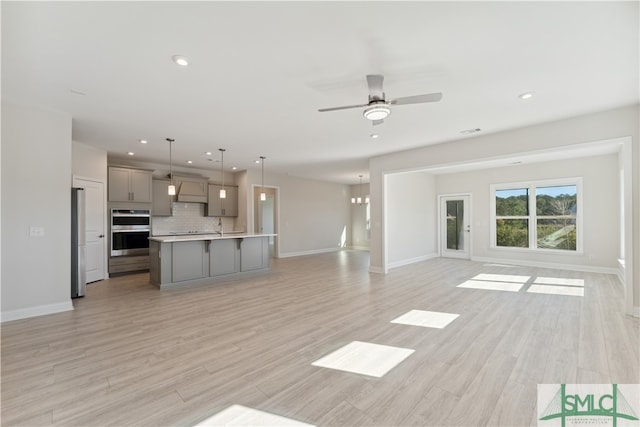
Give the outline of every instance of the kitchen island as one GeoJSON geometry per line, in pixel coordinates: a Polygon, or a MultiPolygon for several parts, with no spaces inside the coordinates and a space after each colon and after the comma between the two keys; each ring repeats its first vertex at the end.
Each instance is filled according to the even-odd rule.
{"type": "Polygon", "coordinates": [[[150,271],[150,279],[151,283],[161,289],[166,289],[195,284],[211,283],[212,279],[228,277],[260,271],[265,271],[269,269],[269,238],[275,234],[228,233],[230,234],[199,234],[156,236],[149,238],[150,271]]]}

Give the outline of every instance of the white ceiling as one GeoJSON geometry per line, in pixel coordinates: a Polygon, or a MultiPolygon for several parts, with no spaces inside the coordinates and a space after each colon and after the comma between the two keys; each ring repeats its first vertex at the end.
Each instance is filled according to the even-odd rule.
{"type": "Polygon", "coordinates": [[[263,154],[267,170],[315,179],[356,184],[361,173],[368,177],[368,157],[463,138],[462,130],[481,127],[480,135],[542,122],[638,103],[638,2],[138,2],[2,2],[2,101],[67,111],[73,116],[73,139],[107,150],[111,159],[127,158],[127,151],[135,152],[134,160],[168,163],[167,137],[175,138],[174,161],[182,165],[193,159],[193,168],[220,168],[207,160],[204,152],[225,148],[225,166],[259,167],[252,162],[263,154]],[[384,124],[373,128],[358,109],[319,113],[317,108],[366,103],[368,92],[365,75],[385,74],[385,92],[389,98],[442,91],[440,103],[395,106],[384,124]],[[186,56],[192,63],[186,68],[175,65],[170,58],[177,53],[186,56]],[[536,95],[525,102],[517,95],[531,90],[536,95]],[[368,137],[373,132],[380,133],[378,140],[368,137]],[[147,138],[146,146],[136,142],[147,138]]]}

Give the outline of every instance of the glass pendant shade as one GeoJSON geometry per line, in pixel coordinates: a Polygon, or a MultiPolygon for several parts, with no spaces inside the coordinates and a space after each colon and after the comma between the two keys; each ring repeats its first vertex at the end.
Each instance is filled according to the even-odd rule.
{"type": "Polygon", "coordinates": [[[354,197],[351,198],[351,203],[354,204],[356,203],[356,198],[354,197]]]}
{"type": "Polygon", "coordinates": [[[226,197],[226,191],[224,187],[224,152],[227,150],[225,149],[220,148],[219,150],[221,154],[221,175],[222,187],[219,192],[219,198],[221,199],[225,199],[226,197]]]}
{"type": "Polygon", "coordinates": [[[260,194],[260,200],[262,201],[266,201],[266,193],[262,192],[260,194]]]}
{"type": "Polygon", "coordinates": [[[166,141],[169,142],[170,172],[169,170],[170,184],[168,187],[168,196],[172,196],[176,195],[176,189],[174,184],[173,184],[172,163],[172,145],[175,140],[171,138],[166,138],[166,141]]]}

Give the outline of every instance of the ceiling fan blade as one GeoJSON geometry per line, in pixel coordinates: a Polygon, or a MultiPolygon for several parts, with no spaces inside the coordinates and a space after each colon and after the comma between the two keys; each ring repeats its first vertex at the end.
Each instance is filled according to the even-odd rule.
{"type": "Polygon", "coordinates": [[[384,96],[383,85],[384,75],[366,75],[371,99],[384,100],[384,96]]]}
{"type": "Polygon", "coordinates": [[[385,122],[384,121],[383,119],[378,119],[380,120],[373,120],[372,123],[373,126],[379,125],[385,122]]]}
{"type": "Polygon", "coordinates": [[[420,103],[437,102],[442,99],[442,93],[432,93],[430,94],[418,95],[398,98],[386,101],[390,104],[397,105],[415,104],[420,103]]]}
{"type": "Polygon", "coordinates": [[[334,107],[318,109],[319,112],[323,112],[340,110],[356,108],[360,108],[368,106],[368,104],[361,104],[357,105],[352,105],[348,106],[334,107]]]}

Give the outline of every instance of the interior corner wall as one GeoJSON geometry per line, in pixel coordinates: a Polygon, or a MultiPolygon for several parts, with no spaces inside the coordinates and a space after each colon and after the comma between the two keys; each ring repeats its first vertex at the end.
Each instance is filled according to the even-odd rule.
{"type": "Polygon", "coordinates": [[[465,163],[489,159],[504,158],[527,152],[536,152],[569,147],[573,145],[624,137],[631,137],[632,145],[632,187],[629,191],[632,196],[633,226],[630,235],[634,236],[632,262],[634,294],[634,309],[636,314],[640,316],[640,147],[639,136],[640,108],[637,104],[629,106],[501,132],[443,143],[371,158],[369,164],[371,196],[371,230],[370,255],[371,271],[384,271],[385,266],[384,253],[383,206],[381,202],[384,198],[383,182],[385,174],[411,170],[422,170],[432,167],[465,163]]]}
{"type": "Polygon", "coordinates": [[[80,142],[72,141],[72,174],[80,178],[87,178],[107,183],[107,151],[90,146],[80,142]]]}
{"type": "Polygon", "coordinates": [[[70,274],[71,150],[71,117],[64,113],[2,103],[2,233],[2,266],[1,313],[3,321],[69,310],[73,308],[70,296],[70,274]],[[44,231],[42,237],[30,237],[31,226],[44,231]]]}
{"type": "Polygon", "coordinates": [[[542,265],[549,264],[563,265],[578,270],[611,272],[616,270],[620,239],[620,219],[618,155],[614,154],[568,159],[546,162],[439,175],[435,178],[438,194],[455,193],[472,193],[472,259],[496,259],[517,262],[534,262],[542,265]],[[565,252],[524,251],[491,247],[491,238],[490,185],[497,184],[527,182],[545,179],[560,180],[575,177],[582,178],[582,232],[580,238],[583,244],[583,253],[565,252]]]}
{"type": "Polygon", "coordinates": [[[386,187],[385,196],[386,210],[385,215],[387,254],[387,267],[391,268],[434,257],[437,253],[437,200],[435,178],[426,172],[412,172],[406,173],[390,174],[386,176],[386,187]]]}
{"type": "MultiPolygon", "coordinates": [[[[278,249],[280,257],[286,257],[333,251],[346,246],[348,232],[350,224],[350,194],[348,185],[306,179],[283,174],[265,172],[265,187],[276,187],[278,191],[277,209],[279,213],[278,230],[278,249]]],[[[253,185],[261,185],[261,172],[257,170],[248,170],[246,183],[247,193],[245,198],[246,202],[248,223],[253,225],[253,201],[251,189],[253,185]]]]}
{"type": "MultiPolygon", "coordinates": [[[[351,217],[349,238],[347,242],[347,245],[357,249],[369,249],[369,238],[367,228],[367,223],[366,212],[369,207],[366,203],[361,204],[351,203],[351,217]]],[[[369,196],[369,184],[357,184],[350,186],[350,199],[360,197],[364,199],[369,196]]]]}

